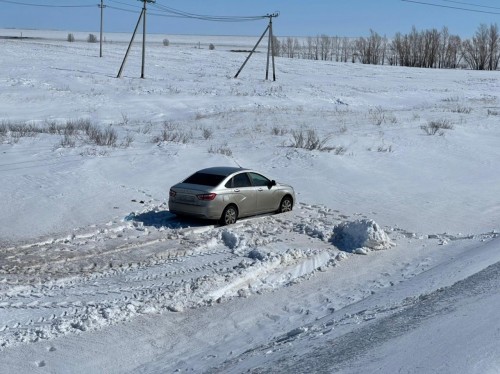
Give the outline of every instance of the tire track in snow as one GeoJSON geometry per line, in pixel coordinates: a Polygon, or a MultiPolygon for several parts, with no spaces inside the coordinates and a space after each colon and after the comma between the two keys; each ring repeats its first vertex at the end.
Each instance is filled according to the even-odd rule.
{"type": "MultiPolygon", "coordinates": [[[[286,262],[278,256],[266,261],[248,259],[248,251],[253,248],[284,244],[290,235],[299,235],[294,228],[293,215],[271,217],[267,216],[243,220],[226,229],[212,226],[151,229],[135,222],[111,224],[85,233],[79,233],[21,246],[0,250],[2,265],[0,272],[0,346],[47,339],[58,335],[92,329],[129,319],[138,314],[162,312],[166,310],[179,311],[187,308],[210,304],[236,295],[237,289],[225,289],[228,281],[236,287],[242,275],[251,283],[256,274],[279,273],[280,268],[299,263],[316,254],[301,252],[286,256],[286,262]]],[[[316,240],[305,234],[305,240],[316,240]]]]}
{"type": "MultiPolygon", "coordinates": [[[[89,232],[80,232],[14,248],[0,249],[0,347],[52,338],[60,335],[96,329],[130,319],[139,314],[182,310],[222,302],[227,298],[249,296],[253,294],[293,284],[307,278],[320,268],[324,269],[352,256],[335,248],[330,239],[333,227],[350,218],[325,207],[299,204],[292,213],[246,219],[228,227],[203,226],[199,227],[176,227],[169,221],[166,226],[148,226],[136,221],[108,223],[89,232]]],[[[399,229],[389,229],[393,233],[407,239],[419,236],[399,229]]]]}

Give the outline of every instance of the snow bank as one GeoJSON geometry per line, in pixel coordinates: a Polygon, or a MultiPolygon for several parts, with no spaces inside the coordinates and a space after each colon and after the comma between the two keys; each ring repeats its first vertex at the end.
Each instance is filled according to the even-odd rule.
{"type": "Polygon", "coordinates": [[[394,245],[385,232],[380,227],[377,223],[372,220],[366,219],[349,222],[343,222],[335,226],[332,234],[331,242],[338,248],[343,251],[360,254],[366,254],[372,250],[378,250],[387,249],[394,245]]]}

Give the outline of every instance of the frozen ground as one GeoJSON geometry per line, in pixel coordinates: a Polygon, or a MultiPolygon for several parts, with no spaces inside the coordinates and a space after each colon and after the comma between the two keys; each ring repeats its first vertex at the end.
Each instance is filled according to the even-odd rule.
{"type": "MultiPolygon", "coordinates": [[[[232,78],[247,55],[229,50],[250,48],[255,41],[250,38],[226,38],[218,46],[216,37],[169,37],[171,45],[164,48],[158,35],[147,49],[146,79],[140,79],[140,44],[135,45],[122,79],[115,78],[126,48],[123,36],[108,36],[101,59],[97,44],[64,42],[65,34],[37,31],[44,39],[2,39],[0,66],[0,201],[0,372],[146,373],[185,372],[389,372],[500,373],[498,294],[500,198],[499,189],[500,81],[495,72],[446,71],[277,59],[277,82],[265,81],[265,53],[256,54],[237,80],[232,78]],[[253,168],[296,187],[298,200],[292,213],[249,218],[223,229],[210,222],[178,219],[167,211],[168,188],[196,169],[216,165],[240,165],[253,168]],[[97,146],[81,128],[69,133],[69,127],[81,123],[117,134],[115,146],[97,146]],[[312,130],[327,143],[324,151],[293,148],[294,135],[312,130]],[[444,125],[433,135],[427,135],[435,124],[444,125]],[[216,44],[216,50],[210,52],[204,42],[216,44]]],[[[13,30],[1,30],[0,35],[12,35],[13,30]]]]}

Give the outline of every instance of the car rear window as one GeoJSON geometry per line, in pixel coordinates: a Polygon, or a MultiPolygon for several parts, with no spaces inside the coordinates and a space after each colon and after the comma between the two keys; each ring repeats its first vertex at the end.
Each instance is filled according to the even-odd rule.
{"type": "Polygon", "coordinates": [[[205,173],[195,173],[182,182],[192,184],[209,186],[214,187],[220,184],[225,178],[225,176],[205,173]]]}

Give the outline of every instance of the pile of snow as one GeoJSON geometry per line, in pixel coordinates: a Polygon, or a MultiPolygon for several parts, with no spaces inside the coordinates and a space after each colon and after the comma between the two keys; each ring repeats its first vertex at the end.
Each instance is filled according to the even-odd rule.
{"type": "Polygon", "coordinates": [[[233,250],[234,250],[240,246],[240,244],[244,244],[245,243],[241,243],[241,238],[237,235],[231,231],[227,230],[223,230],[220,234],[220,238],[224,244],[224,245],[233,250]]]}
{"type": "Polygon", "coordinates": [[[254,249],[253,249],[249,252],[248,257],[254,260],[263,261],[271,254],[269,252],[260,248],[256,248],[254,249]]]}
{"type": "Polygon", "coordinates": [[[366,254],[372,250],[378,250],[387,249],[395,245],[388,236],[378,224],[372,220],[368,219],[363,219],[350,222],[343,222],[335,226],[331,241],[336,247],[343,251],[359,254],[366,254]]]}

